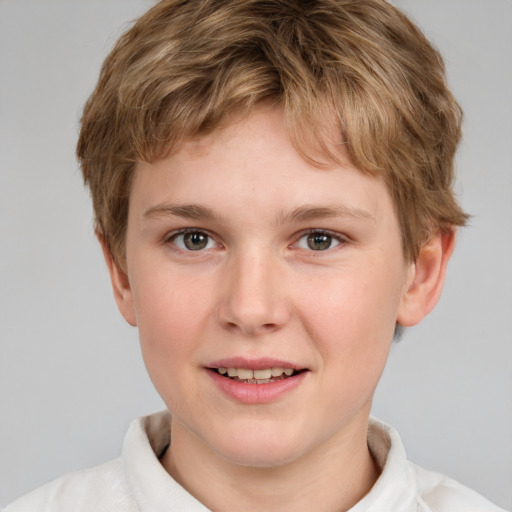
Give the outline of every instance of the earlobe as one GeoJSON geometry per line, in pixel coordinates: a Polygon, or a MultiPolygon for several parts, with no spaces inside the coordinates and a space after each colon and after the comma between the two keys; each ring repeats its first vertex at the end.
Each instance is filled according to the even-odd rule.
{"type": "Polygon", "coordinates": [[[401,300],[397,317],[397,322],[404,327],[415,325],[421,321],[435,306],[440,298],[445,280],[447,265],[455,246],[455,230],[440,231],[427,242],[423,245],[417,258],[409,267],[406,282],[401,300]]]}
{"type": "Polygon", "coordinates": [[[114,297],[119,310],[126,321],[132,326],[136,326],[136,318],[134,308],[132,291],[127,274],[119,266],[116,262],[102,234],[97,232],[96,235],[101,246],[105,260],[110,276],[114,297]]]}

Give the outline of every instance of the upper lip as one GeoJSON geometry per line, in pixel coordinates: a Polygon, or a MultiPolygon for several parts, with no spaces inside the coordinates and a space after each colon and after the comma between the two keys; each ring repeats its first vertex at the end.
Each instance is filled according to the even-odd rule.
{"type": "Polygon", "coordinates": [[[293,362],[271,358],[260,358],[230,357],[213,361],[205,366],[209,368],[242,368],[246,369],[259,370],[273,368],[290,368],[296,370],[306,369],[304,367],[293,362]]]}

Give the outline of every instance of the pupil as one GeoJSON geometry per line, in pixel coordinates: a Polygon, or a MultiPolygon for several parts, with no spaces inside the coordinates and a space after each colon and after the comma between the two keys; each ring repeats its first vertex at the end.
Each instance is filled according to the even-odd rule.
{"type": "Polygon", "coordinates": [[[331,236],[327,234],[317,233],[313,233],[308,236],[307,242],[310,249],[315,250],[325,250],[330,248],[332,240],[331,236]]]}
{"type": "Polygon", "coordinates": [[[208,237],[204,233],[196,232],[186,233],[184,236],[184,242],[186,247],[190,250],[198,250],[202,249],[207,246],[208,241],[208,237]]]}

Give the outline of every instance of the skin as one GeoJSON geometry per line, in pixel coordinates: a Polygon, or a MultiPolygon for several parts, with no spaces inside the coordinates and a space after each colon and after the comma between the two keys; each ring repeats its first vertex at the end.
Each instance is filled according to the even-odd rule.
{"type": "Polygon", "coordinates": [[[361,173],[346,159],[346,165],[319,169],[303,160],[288,139],[280,109],[260,109],[244,120],[237,119],[209,136],[182,144],[171,156],[153,163],[138,163],[131,191],[126,246],[126,271],[119,269],[104,246],[118,307],[126,320],[139,329],[143,357],[152,381],[171,412],[172,444],[161,462],[169,473],[211,510],[348,510],[368,492],[379,475],[365,441],[373,393],[384,368],[397,321],[406,326],[419,322],[437,303],[454,243],[454,233],[435,234],[412,263],[404,260],[397,217],[384,181],[361,173]],[[266,404],[243,404],[218,390],[206,368],[212,361],[237,356],[252,359],[273,357],[308,371],[298,386],[266,404]],[[208,243],[202,250],[189,250],[182,229],[199,231],[208,243]],[[329,247],[320,250],[307,244],[310,231],[321,231],[329,247]]]}

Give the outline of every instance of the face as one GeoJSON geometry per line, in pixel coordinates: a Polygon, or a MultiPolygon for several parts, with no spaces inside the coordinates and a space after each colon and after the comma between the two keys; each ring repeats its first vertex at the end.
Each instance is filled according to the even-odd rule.
{"type": "Polygon", "coordinates": [[[261,111],[197,141],[182,144],[175,154],[152,164],[140,163],[136,170],[130,198],[126,253],[127,278],[120,307],[127,321],[138,326],[144,360],[153,382],[173,416],[173,428],[207,454],[245,465],[274,466],[294,461],[356,432],[365,432],[372,396],[383,369],[402,304],[410,267],[404,263],[398,222],[385,184],[348,164],[319,170],[302,159],[288,140],[280,110],[261,111]]]}

